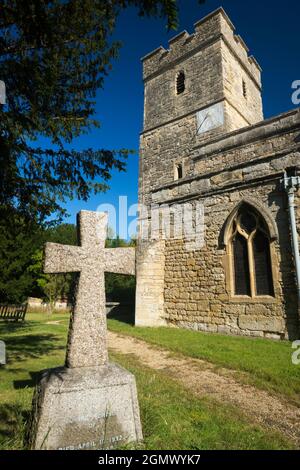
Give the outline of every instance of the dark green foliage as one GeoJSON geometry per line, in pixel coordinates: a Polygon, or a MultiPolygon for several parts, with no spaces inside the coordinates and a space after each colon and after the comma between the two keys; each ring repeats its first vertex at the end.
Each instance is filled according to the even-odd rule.
{"type": "Polygon", "coordinates": [[[124,169],[124,157],[127,152],[94,151],[90,149],[80,152],[69,150],[65,144],[97,124],[93,117],[95,91],[103,85],[103,80],[109,69],[109,61],[116,56],[117,46],[109,44],[108,39],[114,25],[114,11],[109,2],[88,0],[14,1],[9,0],[3,2],[0,12],[1,78],[6,84],[8,105],[2,108],[0,124],[0,159],[1,203],[11,204],[16,198],[20,209],[45,217],[60,208],[58,201],[73,197],[86,200],[91,190],[97,191],[105,189],[105,184],[93,182],[97,176],[107,181],[111,168],[124,169]],[[50,144],[48,148],[35,145],[33,141],[40,135],[49,139],[50,144]]]}
{"type": "Polygon", "coordinates": [[[135,276],[122,275],[111,273],[105,273],[105,285],[106,295],[107,301],[111,301],[134,305],[135,301],[135,276]]]}
{"type": "MultiPolygon", "coordinates": [[[[0,211],[0,298],[0,303],[19,303],[25,301],[28,296],[39,297],[43,297],[43,291],[38,281],[42,276],[42,254],[44,243],[48,241],[73,245],[77,243],[76,226],[69,224],[63,224],[53,228],[46,229],[39,225],[36,221],[27,218],[11,208],[4,210],[3,207],[0,211]]],[[[72,281],[72,275],[68,274],[64,286],[65,294],[67,297],[72,281]]]]}
{"type": "Polygon", "coordinates": [[[77,237],[77,230],[75,225],[71,224],[64,223],[62,224],[55,226],[57,227],[50,228],[46,230],[46,238],[47,242],[59,243],[69,245],[76,245],[78,244],[77,237]]]}
{"type": "Polygon", "coordinates": [[[0,303],[19,303],[24,301],[30,293],[38,296],[39,290],[35,284],[35,281],[28,269],[31,263],[32,255],[43,245],[45,234],[36,222],[26,219],[12,209],[6,210],[0,209],[0,263],[1,267],[0,274],[0,303]]]}
{"type": "MultiPolygon", "coordinates": [[[[123,275],[112,273],[105,273],[105,283],[106,297],[108,301],[119,302],[129,304],[135,304],[135,276],[123,275]]],[[[106,248],[129,247],[133,247],[137,244],[135,240],[131,240],[128,242],[117,237],[116,238],[106,239],[106,248]]]]}
{"type": "Polygon", "coordinates": [[[177,26],[177,0],[2,0],[0,12],[0,62],[1,78],[6,84],[7,104],[0,107],[0,205],[14,206],[26,213],[44,218],[55,212],[61,216],[65,213],[60,204],[68,198],[87,200],[91,192],[105,191],[112,169],[124,170],[128,151],[122,149],[114,151],[102,149],[76,151],[69,146],[74,139],[99,124],[94,118],[96,90],[103,87],[104,79],[111,67],[110,63],[117,56],[120,43],[111,43],[111,37],[119,11],[131,5],[137,6],[139,15],[146,15],[166,17],[169,29],[177,26]],[[36,142],[41,136],[45,145],[36,142]]]}

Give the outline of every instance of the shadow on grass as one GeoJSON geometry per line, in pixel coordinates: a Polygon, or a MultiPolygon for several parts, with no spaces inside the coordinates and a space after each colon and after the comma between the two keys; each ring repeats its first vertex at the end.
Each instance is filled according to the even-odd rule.
{"type": "Polygon", "coordinates": [[[28,321],[21,322],[11,321],[1,321],[0,324],[0,336],[3,335],[12,334],[32,326],[34,322],[28,321]]]}
{"type": "Polygon", "coordinates": [[[108,319],[113,319],[130,325],[134,325],[135,321],[135,309],[134,305],[128,305],[125,306],[121,304],[115,307],[111,310],[107,316],[108,319]]]}
{"type": "Polygon", "coordinates": [[[35,371],[33,372],[29,372],[29,374],[31,378],[30,379],[22,380],[14,380],[13,383],[15,389],[18,389],[31,388],[35,387],[39,380],[41,376],[41,371],[35,371]]]}
{"type": "Polygon", "coordinates": [[[10,363],[23,361],[29,358],[37,358],[50,352],[61,350],[65,350],[65,345],[61,345],[61,339],[59,336],[52,334],[41,334],[37,335],[28,334],[10,338],[6,339],[7,362],[8,366],[10,363]]]}

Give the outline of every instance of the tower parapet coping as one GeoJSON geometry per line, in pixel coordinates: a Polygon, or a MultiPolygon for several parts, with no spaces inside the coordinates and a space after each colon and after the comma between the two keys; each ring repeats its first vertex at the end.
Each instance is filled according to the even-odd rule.
{"type": "Polygon", "coordinates": [[[175,62],[179,62],[196,49],[204,48],[218,40],[223,40],[227,45],[243,63],[249,73],[258,85],[261,86],[261,68],[256,60],[253,56],[248,54],[249,50],[241,36],[235,34],[235,27],[222,7],[220,7],[194,24],[194,33],[190,34],[185,30],[169,40],[169,48],[167,49],[161,46],[148,54],[142,58],[144,73],[144,80],[146,81],[161,72],[175,62]]]}

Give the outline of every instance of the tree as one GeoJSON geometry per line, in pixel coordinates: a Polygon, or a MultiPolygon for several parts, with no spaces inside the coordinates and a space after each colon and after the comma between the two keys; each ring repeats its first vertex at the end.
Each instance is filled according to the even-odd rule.
{"type": "Polygon", "coordinates": [[[78,245],[77,234],[77,230],[76,225],[65,223],[46,229],[46,238],[47,242],[59,243],[67,245],[78,245]]]}
{"type": "Polygon", "coordinates": [[[1,267],[0,274],[0,302],[5,303],[19,303],[25,301],[29,294],[38,295],[40,291],[33,276],[28,269],[31,263],[32,257],[37,250],[40,249],[44,241],[44,230],[34,221],[27,219],[16,211],[0,208],[0,263],[1,267]]]}
{"type": "Polygon", "coordinates": [[[68,198],[76,197],[86,201],[91,193],[106,190],[112,169],[125,170],[125,162],[129,152],[123,149],[113,151],[104,149],[76,151],[69,148],[74,138],[100,124],[94,119],[96,90],[103,87],[104,77],[109,73],[111,60],[117,56],[120,43],[111,43],[111,37],[117,17],[122,9],[132,5],[137,6],[139,15],[146,15],[166,17],[169,29],[177,26],[177,0],[2,0],[0,12],[0,61],[1,79],[5,82],[7,91],[7,105],[0,108],[0,205],[7,207],[16,207],[22,212],[43,220],[54,212],[63,216],[64,212],[61,203],[68,198]],[[42,136],[50,143],[46,146],[40,146],[36,141],[42,136]]]}

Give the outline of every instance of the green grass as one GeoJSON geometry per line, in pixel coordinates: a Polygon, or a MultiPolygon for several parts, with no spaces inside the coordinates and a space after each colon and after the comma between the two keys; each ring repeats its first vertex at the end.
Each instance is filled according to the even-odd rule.
{"type": "Polygon", "coordinates": [[[175,353],[205,360],[219,367],[224,367],[238,371],[239,378],[243,381],[254,385],[262,389],[281,395],[300,406],[300,366],[293,365],[291,357],[294,351],[290,342],[286,341],[275,341],[242,337],[237,337],[204,333],[172,328],[148,328],[134,327],[129,324],[110,319],[109,328],[113,331],[132,336],[162,347],[166,348],[175,353]]]}
{"type": "MultiPolygon", "coordinates": [[[[146,368],[133,356],[114,354],[112,358],[135,374],[137,381],[143,428],[146,449],[288,449],[294,447],[283,437],[252,423],[236,409],[230,406],[217,404],[208,397],[203,399],[196,398],[174,381],[163,374],[146,368]]],[[[38,378],[38,372],[43,369],[62,365],[64,361],[68,319],[68,315],[56,314],[49,318],[44,314],[29,314],[26,324],[0,324],[0,339],[6,341],[9,361],[5,368],[0,368],[0,449],[22,449],[26,420],[28,419],[34,386],[38,378]],[[46,325],[49,320],[62,320],[61,325],[46,325]]]]}
{"type": "Polygon", "coordinates": [[[8,362],[6,366],[0,368],[0,449],[18,449],[22,448],[24,425],[31,407],[33,388],[38,378],[39,372],[44,369],[60,365],[64,362],[65,348],[67,333],[68,315],[54,315],[50,317],[46,314],[29,314],[25,323],[0,323],[0,339],[5,341],[7,350],[8,362]],[[63,320],[61,325],[47,325],[46,321],[63,320]]]}
{"type": "Polygon", "coordinates": [[[270,432],[248,422],[244,416],[231,406],[217,403],[208,397],[200,399],[194,397],[181,386],[171,379],[166,377],[162,372],[153,371],[140,365],[134,357],[122,356],[113,354],[111,358],[129,370],[136,376],[146,449],[173,450],[186,449],[190,450],[221,449],[282,449],[293,448],[279,434],[270,432]]]}

